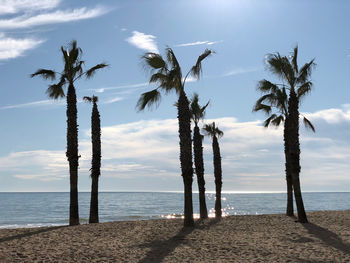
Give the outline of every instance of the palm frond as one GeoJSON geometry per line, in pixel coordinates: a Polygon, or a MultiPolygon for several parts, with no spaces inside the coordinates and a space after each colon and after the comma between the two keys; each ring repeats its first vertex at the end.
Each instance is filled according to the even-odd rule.
{"type": "Polygon", "coordinates": [[[293,70],[294,68],[295,73],[298,73],[298,66],[297,62],[298,52],[298,46],[297,44],[293,51],[292,60],[293,70]]]}
{"type": "Polygon", "coordinates": [[[49,85],[49,87],[46,92],[50,98],[56,99],[61,98],[65,96],[63,89],[63,85],[59,83],[57,84],[49,85]]]}
{"type": "Polygon", "coordinates": [[[297,96],[299,99],[304,96],[308,94],[311,91],[313,83],[310,81],[308,81],[304,83],[298,88],[297,92],[297,96]]]}
{"type": "Polygon", "coordinates": [[[140,111],[144,110],[146,106],[149,108],[153,105],[156,104],[157,107],[160,102],[161,96],[161,95],[158,89],[158,88],[148,92],[142,93],[137,103],[136,108],[140,111]]]}
{"type": "Polygon", "coordinates": [[[84,96],[83,99],[86,103],[87,102],[91,103],[92,101],[92,97],[84,96]]]}
{"type": "Polygon", "coordinates": [[[271,106],[260,103],[257,102],[254,106],[253,111],[253,112],[262,111],[266,114],[267,114],[267,115],[271,113],[272,109],[272,107],[271,106]]]}
{"type": "Polygon", "coordinates": [[[198,57],[196,64],[191,68],[190,73],[193,77],[199,79],[202,71],[202,61],[213,53],[215,53],[211,50],[207,49],[198,57]]]}
{"type": "Polygon", "coordinates": [[[303,122],[305,127],[312,130],[314,133],[315,131],[315,129],[312,123],[305,117],[303,117],[303,122]]]}
{"type": "Polygon", "coordinates": [[[209,100],[206,105],[202,106],[200,106],[199,101],[199,97],[197,93],[194,93],[190,101],[191,101],[190,106],[191,117],[195,123],[198,123],[199,120],[204,118],[206,109],[209,104],[209,100]]]}
{"type": "Polygon", "coordinates": [[[299,70],[299,74],[297,78],[297,83],[302,84],[306,82],[311,75],[313,68],[317,65],[314,62],[315,59],[313,59],[308,63],[307,63],[299,70]]]}
{"type": "Polygon", "coordinates": [[[265,79],[264,79],[260,81],[259,81],[257,86],[257,90],[261,91],[262,92],[274,92],[279,89],[277,85],[265,79]]]}
{"type": "Polygon", "coordinates": [[[181,70],[180,66],[176,57],[173,51],[170,47],[167,47],[166,50],[167,59],[170,64],[173,67],[171,68],[175,68],[181,70]]]}
{"type": "Polygon", "coordinates": [[[87,78],[90,78],[95,74],[98,69],[101,69],[109,66],[109,65],[105,63],[102,63],[98,64],[91,68],[85,72],[87,78]]]}
{"type": "Polygon", "coordinates": [[[146,66],[151,68],[152,70],[155,69],[162,69],[167,67],[166,63],[162,57],[162,56],[156,53],[148,52],[147,51],[141,58],[145,63],[146,66]]]}
{"type": "Polygon", "coordinates": [[[270,125],[271,121],[277,117],[277,115],[275,114],[273,114],[263,122],[263,126],[266,128],[270,125]]]}
{"type": "Polygon", "coordinates": [[[36,76],[40,76],[45,79],[48,79],[55,80],[56,76],[56,73],[54,71],[45,69],[40,69],[38,70],[34,73],[30,75],[31,77],[32,78],[36,76]]]}
{"type": "Polygon", "coordinates": [[[277,127],[281,124],[280,123],[284,121],[284,116],[282,115],[280,115],[275,118],[271,120],[271,124],[277,127]]]}
{"type": "Polygon", "coordinates": [[[223,131],[222,131],[217,127],[216,126],[214,121],[213,123],[209,124],[205,124],[202,129],[204,133],[206,136],[210,136],[212,137],[217,136],[219,138],[223,136],[224,135],[223,131]]]}

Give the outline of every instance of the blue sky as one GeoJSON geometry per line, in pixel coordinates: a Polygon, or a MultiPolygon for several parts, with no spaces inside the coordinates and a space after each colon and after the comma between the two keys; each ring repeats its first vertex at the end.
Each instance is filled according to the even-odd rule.
{"type": "MultiPolygon", "coordinates": [[[[69,191],[68,164],[65,157],[66,131],[65,100],[53,102],[44,94],[49,82],[38,78],[32,79],[28,76],[39,68],[62,70],[61,47],[76,39],[88,67],[104,61],[111,66],[98,72],[91,80],[77,82],[80,153],[79,189],[86,192],[91,188],[89,175],[91,148],[89,134],[91,105],[79,101],[84,96],[98,95],[102,124],[102,171],[100,190],[117,191],[177,191],[182,189],[178,156],[178,143],[176,110],[173,104],[176,100],[175,94],[164,96],[158,108],[152,111],[136,112],[135,106],[140,94],[153,88],[147,84],[149,76],[142,66],[140,56],[147,51],[163,53],[166,46],[172,47],[184,71],[188,70],[207,47],[217,52],[203,63],[203,76],[200,80],[187,83],[186,90],[189,96],[198,91],[202,103],[210,100],[211,104],[207,111],[208,122],[215,120],[225,134],[221,141],[223,161],[223,191],[285,191],[282,130],[261,128],[264,115],[252,113],[252,106],[260,94],[255,89],[258,81],[264,78],[275,81],[275,77],[266,71],[264,63],[265,55],[277,51],[286,56],[298,43],[300,65],[314,58],[317,66],[311,77],[315,85],[312,92],[302,103],[301,110],[315,125],[317,132],[313,134],[301,127],[302,189],[306,191],[350,191],[350,147],[348,132],[350,128],[350,34],[348,28],[349,1],[304,1],[182,0],[112,1],[20,0],[8,1],[0,0],[0,116],[1,120],[0,135],[0,191],[69,191]]],[[[210,139],[206,138],[204,148],[207,189],[214,190],[214,185],[210,139]]]]}

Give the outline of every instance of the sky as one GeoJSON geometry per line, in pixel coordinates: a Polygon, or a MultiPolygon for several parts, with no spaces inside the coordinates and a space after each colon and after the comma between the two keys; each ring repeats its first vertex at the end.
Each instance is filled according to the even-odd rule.
{"type": "MultiPolygon", "coordinates": [[[[77,81],[80,167],[79,165],[79,191],[89,191],[91,183],[89,172],[91,161],[90,125],[91,105],[81,101],[83,96],[98,95],[102,130],[102,164],[99,191],[182,191],[183,187],[178,156],[179,154],[177,113],[175,108],[176,94],[163,94],[159,107],[139,112],[135,108],[139,95],[156,87],[148,84],[150,75],[141,62],[141,56],[146,52],[164,53],[166,46],[173,48],[185,75],[199,56],[207,47],[216,53],[203,62],[203,74],[200,80],[187,82],[185,89],[189,97],[196,91],[202,104],[210,100],[204,123],[215,122],[225,134],[219,141],[222,153],[223,191],[248,192],[285,191],[284,163],[282,129],[261,127],[265,116],[260,113],[252,113],[252,107],[261,94],[255,89],[260,79],[279,81],[266,69],[265,60],[267,54],[277,52],[288,56],[295,46],[299,46],[299,66],[314,58],[317,65],[312,74],[313,90],[301,103],[300,112],[311,120],[316,129],[316,133],[300,128],[301,154],[301,185],[303,191],[350,191],[350,185],[350,60],[349,1],[313,0],[177,0],[79,1],[57,0],[0,0],[0,175],[0,191],[69,191],[69,178],[68,163],[65,156],[66,138],[66,125],[65,100],[52,101],[45,92],[51,81],[30,77],[39,67],[61,71],[63,66],[60,48],[76,40],[83,53],[86,69],[102,62],[109,63],[109,67],[101,70],[91,79],[77,81]]],[[[209,192],[214,190],[211,138],[204,138],[204,150],[206,187],[209,192]]],[[[196,177],[192,189],[197,192],[196,177]]]]}

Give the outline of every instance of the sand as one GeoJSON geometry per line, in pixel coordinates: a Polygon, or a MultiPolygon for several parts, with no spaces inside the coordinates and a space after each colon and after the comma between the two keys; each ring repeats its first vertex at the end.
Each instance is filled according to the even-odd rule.
{"type": "Polygon", "coordinates": [[[182,219],[114,222],[87,225],[23,229],[0,229],[0,262],[350,262],[350,211],[327,211],[308,213],[310,223],[306,224],[295,223],[295,219],[283,215],[231,216],[218,221],[211,219],[197,222],[194,228],[182,228],[182,219]]]}

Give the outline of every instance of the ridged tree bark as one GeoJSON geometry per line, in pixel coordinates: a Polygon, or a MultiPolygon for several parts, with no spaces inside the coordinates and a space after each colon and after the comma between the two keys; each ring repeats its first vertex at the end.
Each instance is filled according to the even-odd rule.
{"type": "Polygon", "coordinates": [[[66,155],[69,162],[70,180],[70,212],[69,225],[79,225],[78,197],[78,158],[79,160],[78,151],[78,132],[77,117],[76,94],[74,86],[71,82],[68,87],[67,96],[67,112],[66,110],[67,118],[67,150],[66,155]]]}
{"type": "Polygon", "coordinates": [[[98,204],[98,183],[100,174],[101,160],[101,134],[100,119],[100,115],[98,110],[97,103],[93,100],[93,106],[91,119],[91,123],[92,129],[91,127],[92,149],[92,158],[91,179],[92,177],[91,193],[90,212],[89,223],[99,223],[98,204]]]}
{"type": "Polygon", "coordinates": [[[301,223],[306,223],[308,222],[304,207],[301,191],[299,173],[300,175],[300,154],[299,131],[299,101],[297,97],[293,86],[290,91],[289,101],[288,105],[289,119],[289,125],[288,123],[289,129],[288,133],[289,141],[289,153],[291,173],[295,198],[297,207],[298,217],[298,221],[301,223]]]}
{"type": "Polygon", "coordinates": [[[213,151],[214,173],[216,190],[215,211],[215,216],[216,218],[220,218],[222,217],[222,213],[221,208],[222,208],[221,203],[221,199],[222,179],[221,156],[220,151],[218,140],[216,136],[214,134],[213,139],[212,145],[213,151]]]}
{"type": "Polygon", "coordinates": [[[206,207],[205,189],[204,168],[203,156],[202,137],[198,125],[195,123],[193,139],[194,149],[194,155],[195,169],[197,177],[198,186],[199,192],[200,216],[201,219],[205,219],[208,218],[207,205],[206,207]]]}
{"type": "Polygon", "coordinates": [[[182,174],[184,185],[184,225],[185,227],[194,225],[193,215],[192,192],[193,173],[192,152],[191,129],[191,116],[189,108],[189,102],[184,91],[182,89],[179,94],[178,105],[178,117],[179,127],[180,149],[180,161],[182,174]]]}
{"type": "Polygon", "coordinates": [[[287,202],[286,215],[288,216],[292,216],[294,215],[293,192],[292,175],[291,177],[290,166],[289,150],[288,141],[288,117],[286,117],[284,123],[284,143],[285,163],[286,180],[287,184],[287,202]]]}

